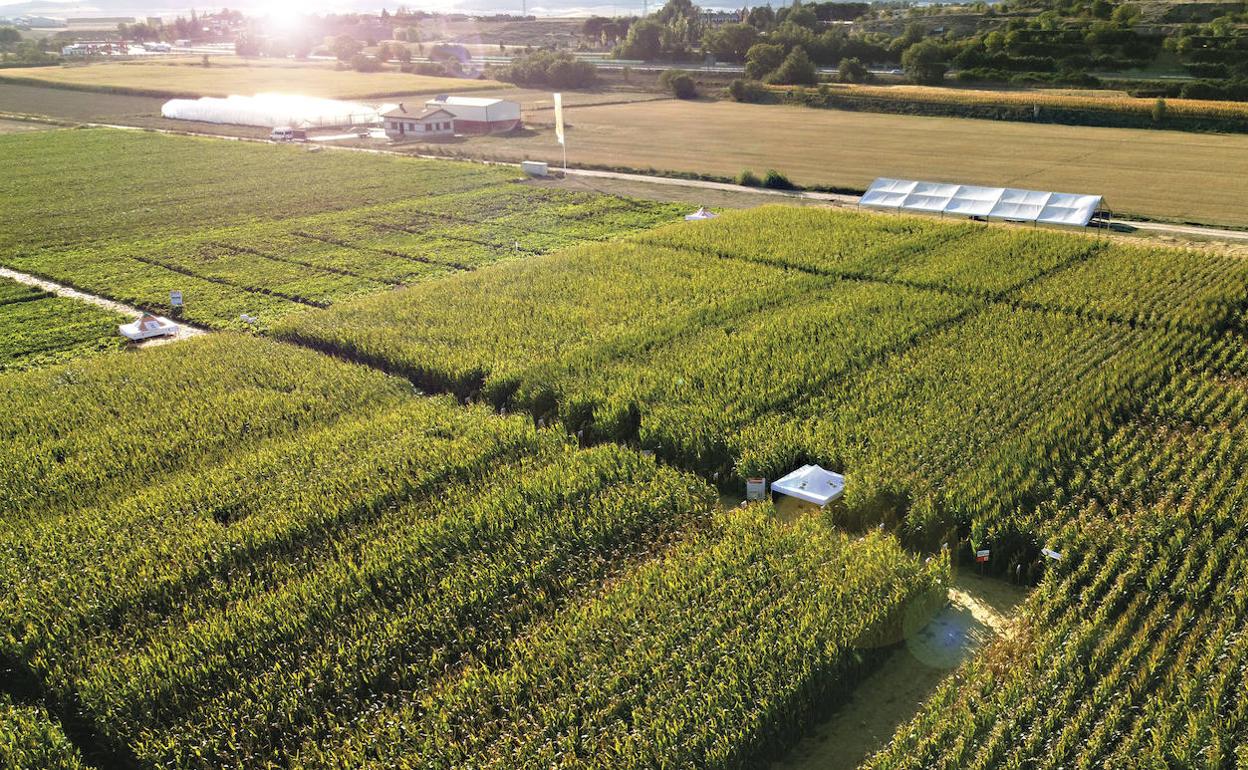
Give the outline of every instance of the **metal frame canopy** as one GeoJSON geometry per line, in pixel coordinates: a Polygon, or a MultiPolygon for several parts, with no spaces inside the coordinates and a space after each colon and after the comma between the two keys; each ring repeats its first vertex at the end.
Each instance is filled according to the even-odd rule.
{"type": "Polygon", "coordinates": [[[1047,224],[1086,227],[1103,207],[1103,196],[1065,193],[884,178],[877,178],[859,200],[859,205],[876,208],[999,219],[1047,224]]]}

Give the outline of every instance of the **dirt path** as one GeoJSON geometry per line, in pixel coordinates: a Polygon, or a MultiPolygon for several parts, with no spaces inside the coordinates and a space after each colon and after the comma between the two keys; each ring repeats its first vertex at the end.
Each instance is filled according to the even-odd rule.
{"type": "MultiPolygon", "coordinates": [[[[137,318],[145,313],[140,309],[102,297],[84,292],[41,278],[0,266],[0,278],[4,278],[26,285],[36,287],[53,294],[94,305],[131,318],[137,318]]],[[[207,333],[205,329],[179,322],[179,332],[174,336],[154,338],[136,343],[140,347],[148,347],[190,338],[207,333]]]]}
{"type": "Polygon", "coordinates": [[[884,746],[901,724],[913,717],[925,699],[955,667],[994,637],[1009,632],[1011,614],[1026,595],[1026,590],[1001,580],[985,578],[964,570],[956,576],[949,590],[950,603],[925,628],[892,653],[879,669],[856,687],[852,699],[827,720],[812,727],[805,738],[781,761],[772,764],[772,770],[853,770],[871,754],[884,746]]]}

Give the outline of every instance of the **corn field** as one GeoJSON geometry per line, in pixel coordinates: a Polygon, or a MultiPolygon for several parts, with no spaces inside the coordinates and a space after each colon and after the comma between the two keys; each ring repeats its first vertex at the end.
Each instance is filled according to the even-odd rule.
{"type": "MultiPolygon", "coordinates": [[[[946,603],[960,550],[991,548],[987,570],[1038,586],[1000,637],[961,664],[867,761],[866,768],[1248,768],[1248,481],[1248,261],[1227,253],[1186,251],[1049,231],[910,217],[771,207],[641,231],[678,213],[673,207],[512,184],[496,169],[361,158],[372,176],[342,170],[344,191],[333,205],[297,188],[263,201],[269,173],[335,171],[336,159],[238,148],[234,173],[215,171],[199,142],[88,131],[48,133],[51,152],[127,185],[114,216],[78,189],[42,208],[23,185],[43,184],[18,163],[0,184],[18,212],[42,211],[53,226],[79,207],[84,221],[39,244],[21,227],[0,228],[0,262],[20,262],[139,304],[163,302],[169,275],[184,280],[195,319],[226,328],[237,311],[269,308],[257,335],[222,332],[139,352],[48,351],[12,332],[7,344],[37,351],[0,379],[0,766],[139,770],[415,768],[738,768],[766,766],[882,665],[946,603]],[[822,514],[783,524],[767,502],[733,507],[716,494],[814,461],[848,476],[846,495],[822,514]],[[134,158],[148,149],[156,161],[204,173],[223,198],[193,205],[134,158]],[[186,220],[162,230],[151,210],[186,204],[186,220]]],[[[0,316],[54,300],[0,282],[0,316]]],[[[78,320],[46,313],[68,331],[78,320]]]]}

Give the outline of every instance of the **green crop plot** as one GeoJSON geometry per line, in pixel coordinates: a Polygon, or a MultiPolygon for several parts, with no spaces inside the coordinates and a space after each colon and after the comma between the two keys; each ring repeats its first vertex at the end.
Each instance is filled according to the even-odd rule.
{"type": "MultiPolygon", "coordinates": [[[[987,549],[983,572],[1039,587],[992,641],[941,683],[865,764],[870,769],[1238,767],[1248,764],[1248,434],[1248,262],[1225,253],[1184,251],[1048,231],[906,217],[771,207],[675,225],[676,207],[527,186],[494,168],[322,153],[93,131],[53,132],[42,150],[113,196],[72,189],[57,198],[46,182],[0,153],[0,184],[27,225],[0,225],[0,262],[158,310],[180,287],[189,319],[220,329],[257,314],[256,334],[219,331],[169,346],[93,355],[0,375],[0,765],[149,770],[413,768],[738,768],[766,765],[897,654],[959,586],[958,564],[987,549]],[[821,514],[784,522],[768,504],[728,504],[746,476],[776,477],[809,462],[846,474],[846,494],[821,514]],[[45,238],[28,226],[42,211],[53,228],[45,238]],[[340,175],[341,193],[324,194],[322,175],[340,175]]],[[[36,291],[0,282],[0,316],[60,307],[36,291]]],[[[49,313],[67,340],[78,322],[49,313]]]]}
{"type": "Polygon", "coordinates": [[[117,330],[118,324],[131,320],[116,313],[71,299],[53,296],[39,289],[0,278],[0,372],[31,368],[100,351],[119,349],[123,342],[117,330]]]}
{"type": "Polygon", "coordinates": [[[108,130],[42,132],[42,143],[17,135],[0,137],[0,189],[11,214],[0,228],[0,264],[168,315],[170,290],[183,292],[183,319],[212,328],[264,328],[284,315],[307,307],[324,308],[350,298],[589,241],[598,241],[676,219],[685,207],[521,185],[516,172],[489,166],[337,152],[309,153],[295,147],[199,140],[108,130]],[[56,185],[55,178],[71,172],[74,185],[56,185]]]}

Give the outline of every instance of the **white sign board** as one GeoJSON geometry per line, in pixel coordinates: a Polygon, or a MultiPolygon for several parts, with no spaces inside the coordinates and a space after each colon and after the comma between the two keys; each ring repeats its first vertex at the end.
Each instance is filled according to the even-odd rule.
{"type": "Polygon", "coordinates": [[[983,549],[981,550],[977,550],[976,555],[976,561],[982,563],[988,561],[990,556],[990,549],[983,549]]]}
{"type": "Polygon", "coordinates": [[[746,479],[746,499],[752,501],[761,500],[765,499],[767,492],[767,483],[765,478],[757,477],[746,479]]]}
{"type": "Polygon", "coordinates": [[[1050,549],[1046,547],[1047,548],[1042,548],[1042,554],[1048,558],[1056,561],[1060,561],[1063,557],[1060,553],[1050,549]]]}
{"type": "Polygon", "coordinates": [[[179,290],[174,290],[170,292],[170,303],[171,307],[179,307],[183,306],[183,293],[179,290]]]}

